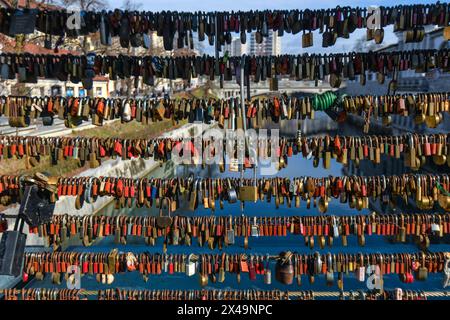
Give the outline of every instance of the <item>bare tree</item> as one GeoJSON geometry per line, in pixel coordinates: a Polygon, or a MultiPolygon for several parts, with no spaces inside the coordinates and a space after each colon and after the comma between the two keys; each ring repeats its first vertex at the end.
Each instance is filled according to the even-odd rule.
{"type": "Polygon", "coordinates": [[[141,9],[143,5],[141,4],[143,3],[132,1],[134,0],[124,0],[121,8],[124,10],[132,11],[136,11],[141,9]]]}
{"type": "Polygon", "coordinates": [[[101,10],[107,8],[108,4],[107,1],[101,0],[56,0],[55,3],[64,6],[65,8],[72,7],[83,10],[101,10]]]}

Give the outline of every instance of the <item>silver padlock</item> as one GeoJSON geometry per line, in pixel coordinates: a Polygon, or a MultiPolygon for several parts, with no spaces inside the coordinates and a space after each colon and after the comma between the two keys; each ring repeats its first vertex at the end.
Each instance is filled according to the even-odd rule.
{"type": "Polygon", "coordinates": [[[192,254],[190,254],[186,262],[186,275],[189,276],[193,276],[196,272],[196,263],[193,259],[194,255],[192,254]]]}
{"type": "Polygon", "coordinates": [[[293,178],[290,182],[289,187],[289,191],[291,195],[295,195],[297,190],[295,189],[297,189],[296,184],[295,185],[293,178]]]}
{"type": "Polygon", "coordinates": [[[332,217],[333,231],[333,237],[335,238],[339,237],[339,230],[338,226],[336,222],[336,217],[334,216],[332,217]]]}
{"type": "Polygon", "coordinates": [[[254,219],[253,223],[251,227],[251,236],[254,237],[259,237],[259,226],[257,224],[257,219],[255,216],[254,219]]]}
{"type": "Polygon", "coordinates": [[[373,265],[368,265],[366,269],[366,275],[369,276],[373,273],[373,265]]]}
{"type": "Polygon", "coordinates": [[[316,274],[320,274],[322,271],[322,260],[321,256],[319,252],[315,252],[314,257],[315,255],[314,266],[314,273],[316,274]]]}
{"type": "Polygon", "coordinates": [[[169,264],[168,257],[165,253],[163,259],[163,272],[167,273],[168,271],[168,266],[169,264]]]}
{"type": "Polygon", "coordinates": [[[227,229],[227,243],[230,244],[234,244],[235,242],[235,234],[233,229],[229,229],[228,231],[227,229]]]}
{"type": "Polygon", "coordinates": [[[395,300],[403,300],[403,290],[401,288],[397,288],[393,291],[395,292],[394,297],[395,295],[395,300]]]}
{"type": "MultiPolygon", "coordinates": [[[[132,233],[133,222],[129,219],[128,218],[127,225],[127,235],[131,235],[132,233]]],[[[126,236],[125,234],[124,236],[126,236]]]]}
{"type": "Polygon", "coordinates": [[[432,233],[436,235],[437,233],[437,236],[440,232],[440,228],[439,224],[438,224],[434,222],[431,225],[431,229],[432,233]]]}
{"type": "Polygon", "coordinates": [[[269,261],[269,257],[267,254],[266,261],[266,265],[264,275],[264,283],[270,285],[271,283],[271,271],[269,261]]]}
{"type": "Polygon", "coordinates": [[[364,282],[365,280],[365,268],[363,259],[363,255],[361,253],[360,258],[360,264],[356,269],[355,273],[356,275],[356,279],[361,282],[364,282]]]}

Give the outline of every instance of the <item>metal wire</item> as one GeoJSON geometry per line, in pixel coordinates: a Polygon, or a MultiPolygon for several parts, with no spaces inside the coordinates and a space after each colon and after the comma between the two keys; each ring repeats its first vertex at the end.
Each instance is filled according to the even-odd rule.
{"type": "MultiPolygon", "coordinates": [[[[311,291],[315,297],[338,297],[342,296],[346,297],[351,296],[351,292],[327,291],[311,291]]],[[[450,297],[450,291],[420,291],[427,297],[450,297]]],[[[99,290],[85,290],[81,289],[79,292],[79,295],[94,296],[99,294],[99,290]]],[[[287,293],[289,297],[294,297],[292,298],[300,297],[304,296],[307,291],[288,291],[287,293]]],[[[3,289],[0,289],[0,294],[4,293],[7,290],[3,289]]],[[[19,293],[22,291],[18,288],[17,293],[19,293]]]]}

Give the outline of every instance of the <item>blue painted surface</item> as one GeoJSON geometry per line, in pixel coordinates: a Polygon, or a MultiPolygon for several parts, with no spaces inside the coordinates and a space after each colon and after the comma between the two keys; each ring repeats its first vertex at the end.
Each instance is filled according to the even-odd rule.
{"type": "MultiPolygon", "coordinates": [[[[343,248],[341,239],[335,239],[333,247],[326,247],[322,250],[317,246],[312,250],[305,246],[303,237],[296,235],[290,235],[284,238],[254,237],[249,238],[249,250],[243,250],[243,238],[236,238],[236,244],[222,250],[226,252],[244,252],[256,254],[277,254],[285,249],[302,253],[311,253],[317,251],[323,253],[332,252],[357,253],[362,252],[369,253],[382,252],[386,253],[405,252],[418,252],[417,246],[409,238],[407,243],[394,243],[390,237],[374,236],[366,236],[366,247],[359,247],[355,236],[348,236],[348,246],[343,248]]],[[[95,276],[86,275],[82,277],[82,288],[90,290],[105,289],[109,287],[117,287],[133,289],[200,289],[198,275],[191,277],[182,274],[151,276],[148,282],[144,282],[141,275],[137,272],[115,275],[115,280],[112,286],[103,285],[96,282],[95,276]]],[[[336,281],[333,287],[326,286],[325,276],[316,276],[315,284],[310,284],[306,276],[302,276],[302,284],[300,288],[295,281],[291,286],[286,286],[277,282],[274,276],[274,263],[272,263],[272,285],[264,285],[263,276],[259,274],[256,281],[251,281],[246,274],[241,274],[241,284],[237,283],[235,274],[226,274],[225,282],[212,284],[210,280],[207,289],[271,289],[298,290],[333,291],[337,290],[336,281]]],[[[67,249],[82,252],[106,252],[115,247],[122,251],[162,253],[162,239],[158,239],[155,247],[146,246],[143,238],[128,237],[126,246],[114,245],[113,238],[109,237],[101,240],[97,245],[89,247],[74,247],[67,249]]],[[[301,209],[282,206],[277,210],[273,201],[269,204],[261,202],[255,203],[246,203],[243,214],[251,216],[308,215],[321,215],[314,207],[307,211],[305,202],[302,202],[301,209]]],[[[289,166],[280,172],[278,176],[289,177],[305,175],[312,175],[317,177],[342,174],[340,165],[333,160],[331,170],[322,170],[321,165],[317,168],[313,168],[312,161],[297,157],[290,159],[289,166]]],[[[384,288],[388,290],[398,287],[405,289],[414,289],[430,291],[435,290],[442,290],[443,274],[429,274],[428,280],[423,282],[417,281],[411,284],[402,283],[397,275],[384,275],[384,288]]],[[[167,253],[221,253],[218,249],[212,251],[205,247],[199,247],[195,238],[191,247],[169,245],[167,253]]],[[[337,200],[332,200],[329,205],[328,214],[345,215],[369,213],[369,210],[357,211],[349,208],[347,204],[342,204],[337,200]]],[[[354,274],[350,273],[344,277],[344,290],[350,290],[367,289],[365,282],[358,282],[354,274]]],[[[240,203],[231,205],[225,204],[225,210],[220,210],[217,202],[215,215],[241,215],[240,203]]],[[[432,239],[431,251],[450,251],[450,242],[448,237],[441,239],[432,239]]],[[[34,281],[30,286],[35,287],[54,287],[49,276],[43,282],[34,281]]],[[[148,214],[150,209],[129,209],[129,214],[136,215],[148,214]]],[[[120,212],[111,206],[104,210],[103,214],[116,214],[120,212]]],[[[195,212],[196,215],[210,215],[210,210],[200,209],[195,212]]],[[[183,175],[182,170],[178,170],[178,175],[183,175]]],[[[196,176],[202,175],[204,172],[197,172],[196,176]]],[[[213,176],[220,174],[213,170],[213,176]]],[[[168,169],[161,167],[160,172],[168,169]]],[[[157,171],[154,175],[163,174],[157,171]]],[[[337,272],[334,277],[337,281],[337,272]]],[[[149,214],[155,214],[154,210],[149,214]]],[[[64,283],[60,287],[66,287],[64,283]]]]}

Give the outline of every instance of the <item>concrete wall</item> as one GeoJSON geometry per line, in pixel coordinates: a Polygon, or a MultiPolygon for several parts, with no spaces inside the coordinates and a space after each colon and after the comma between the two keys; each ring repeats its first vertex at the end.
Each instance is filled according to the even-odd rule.
{"type": "MultiPolygon", "coordinates": [[[[120,158],[103,161],[100,167],[93,169],[89,169],[77,175],[81,177],[86,176],[93,176],[98,177],[103,176],[140,178],[146,176],[159,166],[159,163],[152,159],[146,160],[139,158],[124,161],[120,158]]],[[[95,213],[113,201],[113,197],[100,197],[92,204],[84,203],[83,207],[79,210],[75,209],[75,197],[61,197],[57,202],[55,208],[55,214],[66,214],[83,216],[95,213]]],[[[161,137],[167,137],[178,138],[188,134],[193,130],[198,134],[208,128],[208,125],[200,124],[188,124],[177,129],[164,133],[161,137]]],[[[43,239],[33,234],[29,234],[27,240],[27,246],[40,246],[44,245],[43,239]]],[[[19,209],[19,204],[2,211],[7,215],[16,215],[19,209]]],[[[9,227],[11,230],[14,226],[14,219],[9,219],[9,227]]],[[[26,225],[23,232],[28,233],[28,228],[26,225]]]]}

